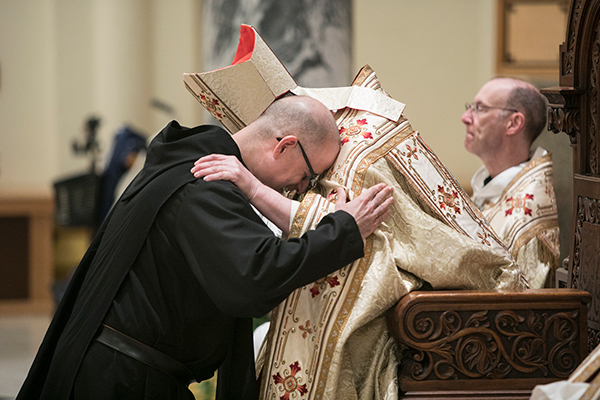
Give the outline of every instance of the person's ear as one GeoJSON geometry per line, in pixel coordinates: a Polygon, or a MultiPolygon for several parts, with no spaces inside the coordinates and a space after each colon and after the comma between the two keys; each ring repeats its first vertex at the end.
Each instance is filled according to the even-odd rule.
{"type": "Polygon", "coordinates": [[[525,117],[523,113],[519,112],[515,112],[508,118],[507,125],[507,134],[512,135],[522,131],[524,131],[525,123],[525,117]]]}
{"type": "Polygon", "coordinates": [[[289,135],[282,138],[274,139],[278,141],[276,145],[273,150],[273,158],[277,159],[278,157],[282,155],[296,146],[298,140],[295,136],[289,135]]]}

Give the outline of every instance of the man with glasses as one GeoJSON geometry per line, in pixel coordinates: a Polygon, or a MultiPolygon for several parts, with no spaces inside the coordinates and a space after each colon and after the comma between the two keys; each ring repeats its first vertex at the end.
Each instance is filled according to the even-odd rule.
{"type": "MultiPolygon", "coordinates": [[[[400,362],[401,347],[390,334],[385,321],[386,312],[404,295],[417,289],[516,289],[524,286],[521,273],[506,249],[444,166],[402,114],[404,105],[395,101],[388,111],[398,110],[397,117],[386,117],[381,108],[373,107],[370,95],[377,93],[385,95],[375,72],[366,65],[357,74],[352,86],[366,89],[349,105],[337,110],[335,116],[339,128],[340,152],[332,167],[321,175],[317,185],[305,195],[296,211],[290,212],[294,202],[267,188],[234,158],[218,155],[199,159],[192,170],[196,177],[211,181],[223,179],[234,181],[257,209],[293,238],[312,228],[324,215],[334,211],[336,203],[358,195],[371,186],[382,182],[394,188],[394,200],[389,217],[365,242],[365,257],[295,291],[271,313],[269,333],[256,362],[261,376],[260,398],[347,399],[372,399],[383,393],[399,393],[397,375],[400,362]]],[[[233,98],[220,97],[220,101],[252,101],[253,93],[241,89],[233,98]]],[[[297,157],[303,146],[314,168],[311,150],[301,137],[301,145],[294,148],[297,157]]],[[[272,67],[262,75],[272,77],[272,67]]]]}
{"type": "Polygon", "coordinates": [[[488,82],[479,90],[472,103],[468,103],[461,119],[466,126],[465,149],[480,158],[483,164],[472,177],[473,201],[484,214],[496,232],[507,246],[529,280],[532,287],[537,288],[552,284],[554,271],[558,264],[559,251],[557,210],[553,185],[553,174],[551,154],[539,147],[532,151],[531,145],[544,129],[546,122],[546,103],[539,90],[529,83],[515,79],[497,78],[488,82]]]}
{"type": "Polygon", "coordinates": [[[263,224],[242,192],[230,182],[195,179],[189,172],[197,157],[208,154],[224,154],[236,157],[262,182],[272,189],[304,191],[313,177],[329,168],[336,158],[340,148],[339,134],[332,113],[318,101],[305,96],[278,100],[259,118],[232,136],[222,128],[207,125],[189,129],[173,121],[155,137],[149,147],[144,167],[112,209],[76,271],[17,399],[194,399],[188,384],[210,378],[219,369],[219,399],[256,399],[257,395],[252,338],[252,317],[260,317],[275,307],[295,289],[327,275],[364,255],[364,241],[389,214],[391,188],[383,184],[376,185],[350,202],[340,201],[336,212],[326,216],[316,228],[297,238],[281,241],[263,224]]]}

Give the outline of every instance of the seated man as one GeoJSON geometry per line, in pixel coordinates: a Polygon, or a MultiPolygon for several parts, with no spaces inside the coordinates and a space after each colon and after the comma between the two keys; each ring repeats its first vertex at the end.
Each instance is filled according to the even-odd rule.
{"type": "Polygon", "coordinates": [[[473,190],[473,200],[509,249],[524,273],[529,277],[532,289],[552,285],[554,272],[558,266],[559,251],[557,210],[553,182],[553,174],[551,154],[539,147],[534,151],[530,150],[533,142],[544,129],[546,121],[546,103],[539,91],[529,83],[514,79],[498,78],[487,82],[476,95],[473,103],[467,104],[467,109],[461,119],[466,126],[465,148],[480,158],[484,164],[474,175],[471,182],[473,190]]]}
{"type": "MultiPolygon", "coordinates": [[[[393,398],[398,395],[397,372],[398,364],[397,345],[387,329],[384,315],[402,296],[425,285],[438,289],[457,289],[523,288],[528,284],[504,246],[453,178],[402,115],[403,105],[387,97],[373,71],[367,66],[356,77],[353,88],[316,90],[288,87],[293,92],[306,92],[334,106],[342,147],[336,162],[321,178],[317,187],[307,193],[294,213],[288,200],[271,191],[267,193],[246,182],[253,179],[235,162],[218,156],[199,160],[192,172],[200,178],[233,180],[262,212],[292,238],[311,228],[348,197],[353,199],[372,186],[383,182],[393,187],[394,202],[389,217],[366,241],[363,258],[295,291],[272,312],[271,327],[259,358],[257,372],[261,378],[260,398],[347,399],[393,398]]],[[[195,77],[199,84],[189,90],[211,110],[213,102],[204,99],[217,98],[220,109],[212,115],[225,118],[224,109],[228,112],[228,123],[235,127],[247,114],[230,114],[237,104],[257,104],[253,96],[260,90],[250,91],[237,89],[233,105],[224,90],[204,75],[195,77]]],[[[287,72],[272,62],[260,75],[271,89],[280,85],[278,78],[287,72]]],[[[233,73],[234,66],[219,70],[219,74],[233,73]]],[[[253,54],[241,58],[252,62],[253,54]]],[[[238,78],[245,69],[236,70],[238,78]]]]}
{"type": "Polygon", "coordinates": [[[324,218],[317,228],[296,239],[285,241],[276,238],[256,214],[240,190],[228,182],[209,182],[196,179],[188,172],[198,155],[221,154],[234,156],[265,184],[274,189],[305,189],[310,176],[324,171],[335,161],[340,145],[334,118],[322,104],[308,97],[295,97],[276,102],[259,118],[232,137],[222,128],[211,126],[183,128],[174,120],[155,137],[149,147],[145,165],[110,212],[76,271],[46,335],[17,399],[193,399],[188,383],[209,379],[218,367],[218,397],[226,399],[256,399],[257,394],[252,343],[252,318],[264,315],[296,289],[341,268],[364,254],[363,241],[389,213],[391,189],[379,184],[354,201],[339,205],[338,211],[324,218]]]}

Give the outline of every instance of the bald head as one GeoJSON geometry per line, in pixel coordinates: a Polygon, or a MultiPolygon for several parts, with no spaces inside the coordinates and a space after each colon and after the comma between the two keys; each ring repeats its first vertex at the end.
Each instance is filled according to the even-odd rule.
{"type": "Polygon", "coordinates": [[[241,130],[233,136],[239,148],[245,163],[250,171],[265,184],[277,190],[285,189],[303,192],[307,187],[311,177],[320,174],[328,169],[336,159],[340,149],[339,131],[332,113],[319,101],[306,96],[288,96],[272,103],[258,119],[241,130]]]}
{"type": "Polygon", "coordinates": [[[324,142],[334,141],[339,142],[339,132],[334,118],[331,112],[319,101],[307,96],[289,96],[278,100],[271,104],[259,118],[256,122],[264,127],[261,131],[263,135],[267,136],[286,135],[293,135],[297,137],[301,140],[304,146],[309,148],[324,142]]]}

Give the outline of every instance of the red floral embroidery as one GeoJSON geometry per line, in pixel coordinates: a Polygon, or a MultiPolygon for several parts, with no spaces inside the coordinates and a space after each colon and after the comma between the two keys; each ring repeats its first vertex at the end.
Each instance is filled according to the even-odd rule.
{"type": "Polygon", "coordinates": [[[524,215],[532,216],[532,209],[527,206],[527,200],[533,200],[535,195],[529,194],[525,194],[523,198],[517,197],[509,197],[506,201],[511,207],[505,211],[505,216],[512,215],[513,211],[522,209],[524,215]]]}
{"type": "Polygon", "coordinates": [[[355,122],[350,123],[348,127],[341,127],[339,131],[340,135],[344,136],[341,141],[342,145],[350,141],[350,136],[355,136],[360,134],[363,138],[368,139],[373,139],[372,133],[368,131],[366,126],[368,121],[364,118],[355,121],[355,122]]]}
{"type": "Polygon", "coordinates": [[[301,396],[302,396],[308,392],[306,384],[299,384],[301,379],[296,378],[296,374],[301,371],[298,360],[290,365],[290,371],[289,375],[286,374],[287,371],[284,371],[284,375],[287,375],[286,377],[282,377],[279,372],[275,375],[273,377],[275,384],[282,384],[285,392],[280,398],[280,400],[289,400],[291,394],[297,391],[299,392],[301,396]]]}
{"type": "Polygon", "coordinates": [[[306,338],[308,334],[312,334],[312,329],[310,326],[310,322],[308,319],[303,327],[303,325],[298,326],[301,331],[303,331],[302,337],[305,338],[306,338]]]}
{"type": "Polygon", "coordinates": [[[327,276],[316,281],[313,286],[310,290],[312,298],[316,297],[320,293],[319,288],[323,288],[323,286],[326,286],[325,283],[329,284],[331,288],[340,285],[338,278],[335,276],[331,276],[327,275],[327,276]]]}
{"type": "Polygon", "coordinates": [[[479,233],[478,232],[478,236],[481,240],[481,243],[490,246],[490,242],[487,240],[488,236],[487,233],[484,232],[483,234],[479,233]]]}
{"type": "Polygon", "coordinates": [[[407,143],[406,147],[408,151],[406,155],[408,159],[409,158],[413,157],[416,161],[417,160],[419,159],[417,153],[417,148],[411,148],[407,143]]]}
{"type": "Polygon", "coordinates": [[[438,185],[438,191],[440,194],[439,199],[442,201],[439,201],[439,205],[442,210],[446,210],[446,209],[454,211],[457,214],[461,214],[461,211],[459,203],[458,194],[454,189],[451,193],[446,191],[446,189],[442,186],[438,185]]]}
{"type": "Polygon", "coordinates": [[[222,119],[222,114],[218,112],[217,106],[219,106],[220,105],[218,100],[201,94],[200,97],[202,103],[207,110],[214,116],[219,119],[222,119]]]}
{"type": "Polygon", "coordinates": [[[313,298],[315,297],[320,293],[319,290],[318,285],[316,282],[310,290],[312,299],[313,298]]]}

